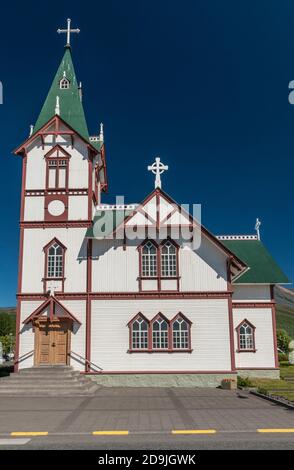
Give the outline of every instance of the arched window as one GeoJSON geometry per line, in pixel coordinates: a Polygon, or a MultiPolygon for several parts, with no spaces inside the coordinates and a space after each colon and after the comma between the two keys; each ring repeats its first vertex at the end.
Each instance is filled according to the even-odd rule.
{"type": "Polygon", "coordinates": [[[142,250],[141,254],[142,258],[142,276],[145,277],[156,277],[157,275],[157,248],[154,243],[149,240],[142,246],[142,250]]]}
{"type": "Polygon", "coordinates": [[[168,336],[169,338],[169,326],[168,322],[164,319],[160,317],[157,318],[157,319],[152,322],[152,345],[153,349],[168,349],[169,345],[168,336]]]}
{"type": "Polygon", "coordinates": [[[179,316],[176,320],[174,320],[172,324],[172,328],[173,348],[176,349],[189,349],[190,347],[190,324],[185,320],[181,317],[179,316]]]}
{"type": "Polygon", "coordinates": [[[51,246],[48,247],[47,254],[47,277],[50,278],[61,278],[63,277],[64,269],[64,249],[58,242],[54,242],[51,246]]]}
{"type": "Polygon", "coordinates": [[[248,320],[244,320],[237,328],[238,340],[239,351],[255,351],[255,328],[248,320]]]}
{"type": "Polygon", "coordinates": [[[148,323],[145,319],[141,317],[137,317],[134,321],[132,321],[130,325],[129,325],[131,329],[131,349],[148,349],[148,331],[149,327],[148,323]]]}
{"type": "Polygon", "coordinates": [[[169,240],[166,240],[161,246],[161,275],[164,277],[176,277],[178,272],[177,265],[177,249],[175,245],[169,240]]]}
{"type": "Polygon", "coordinates": [[[60,81],[60,89],[69,89],[70,85],[70,81],[65,77],[63,77],[60,81]]]}

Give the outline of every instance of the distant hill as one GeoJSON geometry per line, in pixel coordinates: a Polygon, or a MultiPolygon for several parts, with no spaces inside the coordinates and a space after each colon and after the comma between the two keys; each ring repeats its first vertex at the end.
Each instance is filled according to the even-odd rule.
{"type": "Polygon", "coordinates": [[[286,330],[289,335],[294,339],[294,290],[290,288],[285,288],[281,286],[276,286],[275,289],[276,311],[277,328],[286,330]]]}
{"type": "Polygon", "coordinates": [[[1,313],[5,313],[16,316],[16,307],[0,307],[0,315],[1,313]]]}

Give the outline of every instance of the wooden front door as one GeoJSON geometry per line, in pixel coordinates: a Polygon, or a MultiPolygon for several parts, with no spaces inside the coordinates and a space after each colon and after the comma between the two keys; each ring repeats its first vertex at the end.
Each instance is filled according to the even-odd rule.
{"type": "Polygon", "coordinates": [[[45,320],[46,321],[40,320],[36,326],[36,337],[35,360],[35,365],[44,364],[42,365],[51,364],[68,364],[68,358],[70,335],[70,322],[65,319],[60,319],[55,321],[45,320]]]}

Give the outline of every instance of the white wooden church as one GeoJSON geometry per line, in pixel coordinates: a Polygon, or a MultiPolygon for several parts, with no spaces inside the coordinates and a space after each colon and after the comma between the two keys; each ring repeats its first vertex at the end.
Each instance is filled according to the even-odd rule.
{"type": "Polygon", "coordinates": [[[216,236],[211,233],[161,189],[161,173],[167,169],[157,158],[151,169],[156,174],[155,189],[136,204],[106,204],[101,201],[108,188],[105,146],[102,126],[98,137],[89,135],[83,108],[81,89],[74,70],[70,42],[71,29],[68,23],[65,52],[37,120],[28,137],[14,152],[22,158],[19,270],[17,297],[16,371],[36,365],[69,364],[82,373],[92,374],[96,382],[107,385],[218,385],[222,379],[235,377],[238,373],[247,376],[274,377],[279,376],[276,339],[275,304],[273,296],[274,285],[289,282],[260,241],[258,225],[256,235],[241,235],[216,236]],[[193,243],[194,236],[199,243],[193,243]]]}

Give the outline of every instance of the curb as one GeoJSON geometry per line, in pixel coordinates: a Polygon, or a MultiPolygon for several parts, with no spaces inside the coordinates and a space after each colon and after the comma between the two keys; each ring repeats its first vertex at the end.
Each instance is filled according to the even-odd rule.
{"type": "Polygon", "coordinates": [[[289,402],[281,398],[277,398],[270,395],[265,395],[253,390],[249,393],[260,398],[264,399],[281,406],[285,407],[289,409],[294,410],[294,403],[293,405],[289,402]]]}

